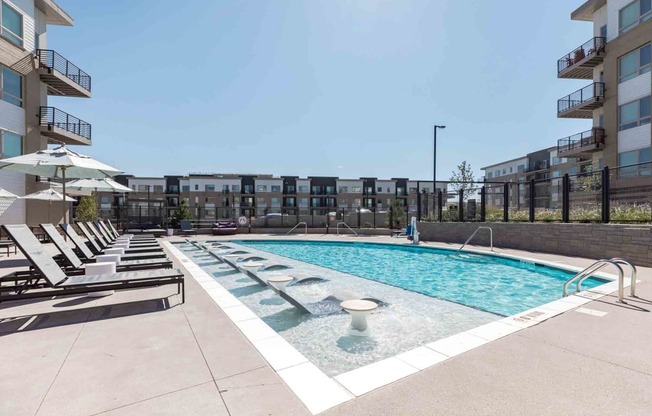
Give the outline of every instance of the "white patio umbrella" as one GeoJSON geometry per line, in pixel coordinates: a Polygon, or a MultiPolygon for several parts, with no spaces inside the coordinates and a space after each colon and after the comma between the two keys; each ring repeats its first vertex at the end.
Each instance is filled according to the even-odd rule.
{"type": "MultiPolygon", "coordinates": [[[[48,201],[48,223],[50,220],[50,206],[52,201],[59,201],[64,202],[64,195],[52,189],[47,189],[45,190],[41,190],[27,195],[19,198],[24,199],[37,200],[48,201]]],[[[75,202],[76,200],[68,196],[65,196],[65,202],[75,202]]]]}
{"type": "MultiPolygon", "coordinates": [[[[57,148],[41,150],[34,153],[19,156],[0,160],[0,169],[10,170],[52,178],[61,178],[63,181],[63,194],[66,194],[65,184],[66,178],[108,178],[116,175],[122,173],[122,171],[97,161],[88,156],[77,153],[68,149],[63,145],[57,148]]],[[[67,204],[64,203],[63,221],[67,223],[67,204]]]]}
{"type": "Polygon", "coordinates": [[[18,196],[8,191],[1,188],[0,189],[0,215],[2,215],[11,205],[18,197],[18,196]]]}
{"type": "Polygon", "coordinates": [[[111,179],[105,178],[100,179],[76,179],[66,183],[66,187],[69,189],[82,190],[87,189],[91,189],[95,191],[115,192],[124,193],[133,191],[132,189],[121,184],[111,179]]]}

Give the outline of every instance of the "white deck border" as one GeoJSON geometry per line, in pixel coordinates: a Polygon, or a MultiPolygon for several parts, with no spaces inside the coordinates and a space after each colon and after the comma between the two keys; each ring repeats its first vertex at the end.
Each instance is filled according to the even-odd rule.
{"type": "MultiPolygon", "coordinates": [[[[336,376],[331,378],[319,369],[260,318],[169,241],[162,241],[163,245],[178,259],[182,266],[199,284],[232,321],[304,404],[313,415],[319,413],[456,356],[508,335],[543,322],[551,318],[617,291],[618,283],[613,275],[600,272],[595,275],[612,281],[590,289],[454,335],[336,376]]],[[[571,272],[580,272],[581,268],[558,263],[488,251],[469,249],[463,252],[501,257],[524,262],[542,265],[571,272]]],[[[401,243],[381,242],[364,242],[368,244],[385,244],[406,245],[401,243]]],[[[420,247],[449,251],[453,250],[432,246],[420,247]]],[[[625,287],[629,286],[629,278],[625,276],[625,287]]],[[[288,239],[270,239],[270,241],[287,241],[288,239]]],[[[320,241],[291,239],[291,241],[320,241]]]]}

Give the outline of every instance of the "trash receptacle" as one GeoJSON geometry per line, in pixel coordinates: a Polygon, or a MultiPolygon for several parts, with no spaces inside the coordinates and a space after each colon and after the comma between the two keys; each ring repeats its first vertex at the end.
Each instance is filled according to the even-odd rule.
{"type": "Polygon", "coordinates": [[[174,229],[172,228],[167,228],[167,236],[173,236],[174,234],[174,229]]]}

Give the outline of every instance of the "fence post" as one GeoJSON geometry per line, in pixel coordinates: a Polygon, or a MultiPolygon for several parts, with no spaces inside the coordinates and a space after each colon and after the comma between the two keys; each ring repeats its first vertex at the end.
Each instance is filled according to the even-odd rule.
{"type": "Polygon", "coordinates": [[[534,222],[535,220],[535,183],[534,179],[531,179],[530,182],[529,186],[530,190],[529,195],[529,222],[534,222]]]}
{"type": "Polygon", "coordinates": [[[610,171],[609,167],[604,167],[602,173],[602,223],[610,223],[610,171]]]}
{"type": "Polygon", "coordinates": [[[504,183],[503,196],[503,221],[508,223],[509,219],[509,193],[510,183],[505,182],[507,183],[504,183]]]}
{"type": "Polygon", "coordinates": [[[139,205],[139,227],[142,228],[142,206],[139,205]]]}
{"type": "Polygon", "coordinates": [[[376,208],[374,208],[373,213],[373,227],[375,230],[376,226],[376,208]]]}
{"type": "Polygon", "coordinates": [[[564,174],[562,181],[562,220],[565,224],[570,222],[570,178],[568,174],[564,174]]]}
{"type": "Polygon", "coordinates": [[[421,212],[422,210],[421,203],[421,193],[420,193],[417,188],[417,221],[419,221],[420,223],[422,214],[421,212]]]}
{"type": "Polygon", "coordinates": [[[460,222],[464,222],[464,206],[463,208],[464,200],[464,193],[463,189],[460,189],[459,191],[458,212],[458,221],[460,222]]]}
{"type": "Polygon", "coordinates": [[[482,186],[480,192],[480,221],[482,222],[486,222],[486,205],[485,207],[486,201],[486,191],[485,186],[482,186]]]}
{"type": "Polygon", "coordinates": [[[438,199],[437,203],[438,215],[438,221],[441,222],[443,221],[443,193],[440,189],[437,194],[437,199],[438,199]]]}

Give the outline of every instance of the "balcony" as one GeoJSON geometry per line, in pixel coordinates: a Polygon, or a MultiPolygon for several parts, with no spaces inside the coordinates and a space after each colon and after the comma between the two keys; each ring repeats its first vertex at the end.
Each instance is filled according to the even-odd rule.
{"type": "Polygon", "coordinates": [[[604,106],[604,94],[605,88],[603,82],[597,82],[589,85],[559,100],[558,101],[558,117],[563,118],[584,118],[588,119],[593,117],[593,110],[604,106]]]}
{"type": "Polygon", "coordinates": [[[38,64],[38,71],[41,81],[47,84],[48,95],[61,96],[80,97],[91,98],[91,77],[59,54],[52,50],[46,50],[38,49],[36,53],[38,64]]]}
{"type": "Polygon", "coordinates": [[[46,107],[42,106],[39,110],[39,124],[41,134],[50,138],[57,142],[73,145],[91,145],[91,125],[54,107],[46,107]]]}
{"type": "Polygon", "coordinates": [[[595,127],[590,130],[565,138],[558,140],[557,149],[557,153],[559,157],[569,157],[598,151],[603,149],[605,134],[605,130],[599,127],[595,127]]]}
{"type": "Polygon", "coordinates": [[[558,60],[558,78],[573,79],[593,79],[593,69],[604,61],[606,42],[606,38],[602,37],[595,37],[558,60]]]}
{"type": "Polygon", "coordinates": [[[531,163],[528,167],[526,171],[527,172],[534,172],[544,170],[546,170],[550,168],[550,162],[547,160],[541,160],[543,161],[539,161],[531,163]]]}

